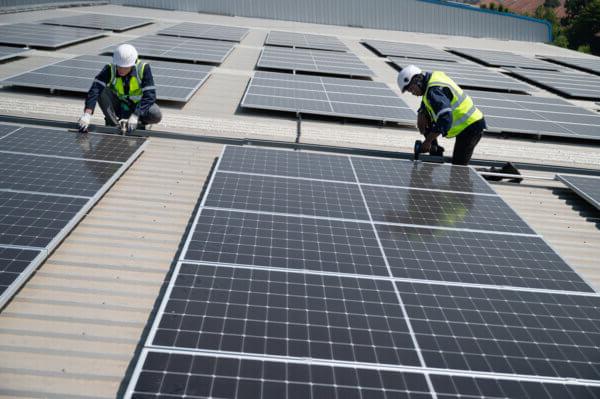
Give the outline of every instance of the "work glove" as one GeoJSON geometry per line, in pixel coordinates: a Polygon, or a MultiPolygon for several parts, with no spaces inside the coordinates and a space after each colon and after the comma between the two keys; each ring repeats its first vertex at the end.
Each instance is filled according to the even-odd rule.
{"type": "Polygon", "coordinates": [[[79,132],[83,132],[81,133],[87,132],[89,125],[91,121],[91,114],[84,112],[82,116],[80,117],[78,121],[79,127],[79,132]]]}
{"type": "Polygon", "coordinates": [[[136,129],[138,124],[138,116],[135,114],[131,114],[127,122],[127,132],[128,134],[132,134],[136,129]]]}

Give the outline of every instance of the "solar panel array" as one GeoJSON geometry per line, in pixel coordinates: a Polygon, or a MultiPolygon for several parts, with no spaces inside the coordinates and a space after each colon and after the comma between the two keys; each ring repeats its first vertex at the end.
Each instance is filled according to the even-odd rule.
{"type": "Polygon", "coordinates": [[[350,51],[348,49],[337,37],[331,36],[308,34],[291,32],[277,31],[270,31],[265,41],[266,46],[267,45],[300,48],[315,49],[344,52],[350,51]]]}
{"type": "Polygon", "coordinates": [[[256,72],[249,84],[242,100],[241,106],[247,108],[277,110],[320,115],[324,115],[414,124],[416,113],[393,91],[385,83],[371,81],[336,78],[269,72],[256,72]]]}
{"type": "Polygon", "coordinates": [[[528,92],[533,90],[533,87],[519,81],[494,70],[487,69],[479,65],[472,63],[454,63],[439,61],[433,61],[408,58],[388,57],[392,62],[401,69],[411,64],[415,65],[427,72],[436,71],[442,71],[449,75],[455,82],[463,88],[475,88],[516,92],[528,92]]]}
{"type": "Polygon", "coordinates": [[[82,135],[54,129],[36,128],[5,124],[0,124],[0,309],[4,306],[35,270],[110,187],[125,171],[143,151],[145,139],[99,134],[82,135]]]}
{"type": "Polygon", "coordinates": [[[184,22],[156,32],[160,35],[206,39],[220,40],[236,42],[240,42],[247,34],[249,30],[245,28],[206,24],[201,24],[186,22],[184,22]]]}
{"type": "Polygon", "coordinates": [[[28,52],[29,50],[25,48],[14,47],[6,46],[1,46],[0,44],[0,61],[2,61],[21,56],[28,52]]]}
{"type": "Polygon", "coordinates": [[[565,137],[596,140],[600,139],[600,115],[556,97],[538,97],[514,94],[468,90],[468,94],[472,97],[475,103],[483,112],[490,132],[506,132],[565,137]]]}
{"type": "Polygon", "coordinates": [[[513,53],[501,51],[477,49],[465,48],[448,48],[453,52],[462,56],[472,59],[489,66],[502,67],[515,67],[545,70],[561,70],[562,68],[556,65],[540,60],[526,57],[513,53]]]}
{"type": "Polygon", "coordinates": [[[125,395],[134,398],[178,396],[233,398],[275,397],[280,398],[484,398],[499,397],[590,398],[600,396],[600,335],[600,297],[506,204],[476,172],[467,167],[246,147],[226,147],[215,167],[125,395]],[[435,208],[436,227],[382,220],[378,215],[427,212],[435,208]],[[503,222],[486,224],[485,231],[459,225],[471,214],[502,218],[503,222]],[[388,196],[374,197],[369,194],[378,189],[402,191],[381,211],[388,196]],[[416,201],[409,207],[396,206],[406,195],[416,201]]]}
{"type": "Polygon", "coordinates": [[[455,62],[461,61],[461,58],[451,53],[425,45],[411,43],[393,42],[369,39],[360,41],[380,55],[386,57],[403,57],[407,58],[431,60],[455,62]]]}
{"type": "MultiPolygon", "coordinates": [[[[234,44],[230,42],[211,40],[177,37],[161,35],[146,35],[124,42],[134,46],[137,50],[140,56],[161,59],[219,64],[223,62],[234,48],[234,44]]],[[[102,52],[107,53],[112,53],[119,45],[114,45],[103,49],[102,52]]]]}
{"type": "MultiPolygon", "coordinates": [[[[1,81],[0,84],[27,87],[44,88],[87,93],[92,84],[94,77],[101,71],[103,67],[111,62],[111,57],[103,56],[85,55],[62,61],[7,78],[1,81]]],[[[150,61],[151,67],[159,100],[167,100],[183,102],[187,102],[191,97],[208,78],[212,69],[212,66],[179,63],[163,61],[150,61]]]]}
{"type": "Polygon", "coordinates": [[[94,29],[109,30],[120,32],[153,23],[151,19],[99,14],[85,13],[87,14],[81,14],[54,18],[40,21],[44,24],[67,26],[86,28],[94,29]]]}
{"type": "Polygon", "coordinates": [[[256,67],[290,71],[315,72],[323,74],[329,74],[353,76],[358,77],[370,77],[375,74],[354,54],[328,51],[293,48],[273,47],[265,47],[262,51],[256,67]]]}
{"type": "Polygon", "coordinates": [[[596,100],[600,99],[600,77],[598,76],[582,72],[577,72],[573,71],[569,72],[565,71],[558,72],[550,71],[539,71],[520,69],[515,69],[510,72],[518,77],[566,97],[592,100],[596,100]]]}
{"type": "Polygon", "coordinates": [[[16,24],[0,25],[0,43],[5,44],[54,49],[68,45],[100,37],[106,34],[96,30],[39,24],[25,23],[18,23],[16,24]]]}
{"type": "Polygon", "coordinates": [[[582,58],[558,56],[552,55],[554,56],[541,56],[540,58],[563,65],[569,67],[596,74],[600,74],[600,57],[594,57],[582,58]]]}
{"type": "Polygon", "coordinates": [[[599,210],[600,210],[600,178],[596,177],[579,176],[569,175],[562,175],[560,174],[556,177],[581,197],[587,201],[599,210]]]}

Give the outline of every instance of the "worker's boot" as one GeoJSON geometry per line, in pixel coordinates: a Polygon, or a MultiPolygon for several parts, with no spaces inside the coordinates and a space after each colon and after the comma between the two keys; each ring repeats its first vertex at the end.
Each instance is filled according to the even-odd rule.
{"type": "MultiPolygon", "coordinates": [[[[511,162],[507,162],[501,169],[501,173],[516,175],[520,175],[520,172],[511,162]]],[[[520,178],[511,178],[507,181],[514,183],[519,183],[524,179],[520,178]]]]}

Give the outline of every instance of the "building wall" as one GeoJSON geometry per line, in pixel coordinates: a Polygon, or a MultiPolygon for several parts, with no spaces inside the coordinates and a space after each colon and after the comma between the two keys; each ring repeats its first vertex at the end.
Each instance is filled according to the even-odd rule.
{"type": "Polygon", "coordinates": [[[471,7],[466,5],[444,3],[437,0],[249,0],[113,0],[112,3],[165,9],[284,20],[313,23],[429,33],[478,37],[485,37],[512,40],[546,42],[550,40],[551,30],[545,22],[531,18],[509,15],[471,7]]]}
{"type": "Polygon", "coordinates": [[[110,1],[96,0],[0,0],[0,12],[4,9],[27,9],[35,7],[45,8],[47,7],[70,6],[85,5],[89,5],[95,3],[107,3],[110,1]]]}

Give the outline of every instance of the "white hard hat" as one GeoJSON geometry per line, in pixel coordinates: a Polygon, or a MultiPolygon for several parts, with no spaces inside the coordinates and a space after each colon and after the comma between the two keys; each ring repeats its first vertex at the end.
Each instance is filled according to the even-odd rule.
{"type": "Polygon", "coordinates": [[[413,77],[422,73],[421,69],[414,65],[409,65],[402,69],[398,76],[397,83],[403,93],[406,89],[413,77]]]}
{"type": "Polygon", "coordinates": [[[138,53],[134,46],[127,44],[122,44],[115,49],[113,53],[113,64],[119,67],[130,67],[135,65],[138,57],[138,53]]]}

